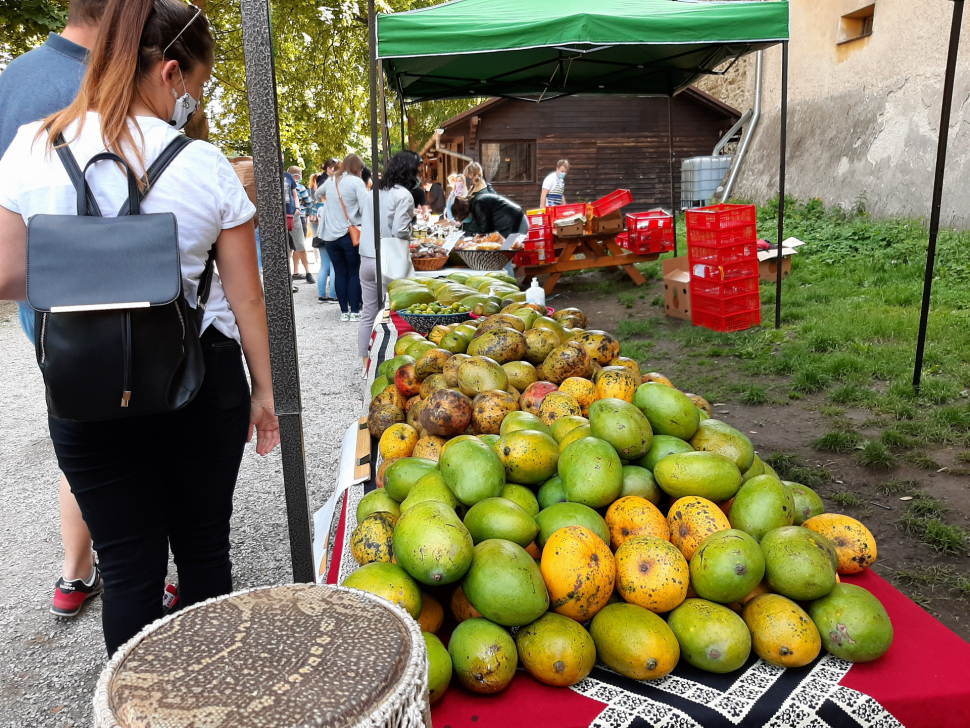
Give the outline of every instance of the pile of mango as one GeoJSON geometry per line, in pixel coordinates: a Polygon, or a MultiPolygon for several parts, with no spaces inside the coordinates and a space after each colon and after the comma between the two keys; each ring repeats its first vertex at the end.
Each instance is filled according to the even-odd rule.
{"type": "Polygon", "coordinates": [[[457,271],[444,278],[415,277],[396,280],[389,284],[388,291],[391,309],[395,311],[403,311],[415,305],[437,303],[448,306],[458,303],[477,314],[488,314],[497,313],[505,302],[525,302],[525,293],[520,291],[516,279],[502,270],[481,275],[473,275],[468,272],[457,271]]]}
{"type": "Polygon", "coordinates": [[[428,645],[431,699],[438,700],[455,677],[467,690],[496,693],[510,684],[518,663],[543,684],[567,687],[587,677],[597,660],[624,676],[642,681],[663,677],[681,661],[721,674],[742,668],[752,651],[770,664],[792,668],[810,663],[824,648],[842,659],[862,662],[877,659],[889,649],[894,630],[885,609],[869,591],[838,579],[870,567],[878,552],[868,528],[850,517],[825,513],[820,497],[808,487],[783,480],[757,456],[748,436],[713,418],[704,398],[680,391],[660,373],[642,374],[636,361],[620,356],[619,342],[606,331],[586,330],[587,319],[579,309],[563,309],[549,317],[538,307],[513,302],[500,312],[425,338],[413,333],[401,336],[375,382],[368,423],[382,456],[375,490],[361,500],[351,544],[359,567],[344,584],[379,594],[402,607],[420,622],[428,645]],[[468,338],[467,353],[456,353],[436,345],[453,333],[468,338]],[[445,604],[456,625],[446,648],[436,635],[445,623],[445,604]]]}

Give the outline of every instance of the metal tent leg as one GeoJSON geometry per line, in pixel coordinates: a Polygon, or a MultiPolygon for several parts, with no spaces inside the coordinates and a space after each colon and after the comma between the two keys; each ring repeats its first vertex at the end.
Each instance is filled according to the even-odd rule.
{"type": "Polygon", "coordinates": [[[674,251],[674,257],[678,256],[678,246],[676,222],[676,209],[674,171],[674,144],[672,130],[672,96],[668,95],[667,99],[668,101],[668,134],[669,156],[669,177],[671,214],[673,219],[674,251]]]}
{"type": "Polygon", "coordinates": [[[379,153],[378,130],[378,105],[377,33],[375,0],[368,0],[369,62],[370,107],[372,175],[373,183],[372,200],[373,206],[376,280],[380,297],[383,290],[381,264],[380,186],[381,166],[379,153]]]}
{"type": "Polygon", "coordinates": [[[401,151],[407,150],[406,141],[405,112],[405,105],[403,97],[402,95],[400,98],[400,111],[401,133],[401,151]]]}
{"type": "Polygon", "coordinates": [[[933,279],[936,248],[940,220],[950,118],[956,66],[958,54],[964,4],[964,0],[953,0],[954,4],[944,84],[936,166],[929,229],[929,236],[922,302],[913,379],[913,386],[918,392],[920,387],[933,279]]]}
{"type": "Polygon", "coordinates": [[[783,265],[782,245],[784,238],[784,226],[786,183],[787,129],[788,103],[788,70],[789,66],[788,41],[782,43],[782,59],[780,135],[779,195],[778,210],[777,252],[776,302],[775,309],[775,328],[779,330],[781,323],[781,308],[783,265]]]}
{"type": "Polygon", "coordinates": [[[293,576],[297,583],[314,581],[310,519],[307,492],[299,374],[291,282],[288,264],[287,232],[282,190],[283,173],[273,52],[268,0],[241,0],[241,10],[247,85],[249,94],[251,139],[260,229],[275,408],[279,418],[284,484],[293,576]]]}

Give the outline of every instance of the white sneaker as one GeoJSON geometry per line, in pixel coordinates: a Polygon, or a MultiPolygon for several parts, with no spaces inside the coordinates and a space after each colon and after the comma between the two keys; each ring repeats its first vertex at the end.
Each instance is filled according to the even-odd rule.
{"type": "Polygon", "coordinates": [[[340,317],[340,321],[343,322],[347,322],[351,320],[351,314],[347,313],[342,313],[340,317]]]}
{"type": "Polygon", "coordinates": [[[363,316],[359,313],[351,313],[350,315],[350,319],[348,319],[352,322],[360,322],[362,317],[363,316]]]}

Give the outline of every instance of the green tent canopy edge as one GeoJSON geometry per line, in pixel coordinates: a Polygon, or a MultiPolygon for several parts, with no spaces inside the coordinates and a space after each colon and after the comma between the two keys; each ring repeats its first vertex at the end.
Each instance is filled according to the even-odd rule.
{"type": "Polygon", "coordinates": [[[448,3],[403,13],[377,15],[378,56],[391,85],[408,101],[492,96],[552,98],[580,93],[673,95],[724,63],[789,39],[789,2],[700,2],[693,0],[456,0],[448,3]]]}

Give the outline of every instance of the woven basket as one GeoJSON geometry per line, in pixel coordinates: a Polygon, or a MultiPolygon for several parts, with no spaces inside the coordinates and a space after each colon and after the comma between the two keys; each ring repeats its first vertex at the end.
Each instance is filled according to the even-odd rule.
{"type": "Polygon", "coordinates": [[[444,267],[448,260],[448,255],[432,258],[412,258],[412,262],[415,269],[421,271],[437,271],[444,267]]]}
{"type": "Polygon", "coordinates": [[[420,628],[402,608],[369,593],[343,587],[296,584],[247,590],[199,603],[148,625],[115,653],[100,675],[94,698],[94,724],[96,728],[147,728],[151,726],[186,728],[207,724],[217,715],[221,724],[245,728],[260,726],[367,726],[371,728],[431,728],[427,681],[428,659],[420,628]],[[253,700],[254,695],[271,696],[270,700],[253,700]]]}
{"type": "Polygon", "coordinates": [[[511,259],[515,255],[516,251],[483,251],[463,250],[457,252],[462,259],[472,270],[501,270],[505,268],[511,259]]]}
{"type": "Polygon", "coordinates": [[[460,323],[469,320],[471,316],[470,312],[449,314],[416,314],[406,313],[398,311],[397,314],[402,318],[417,332],[423,335],[427,335],[436,325],[448,325],[454,323],[460,323]]]}

